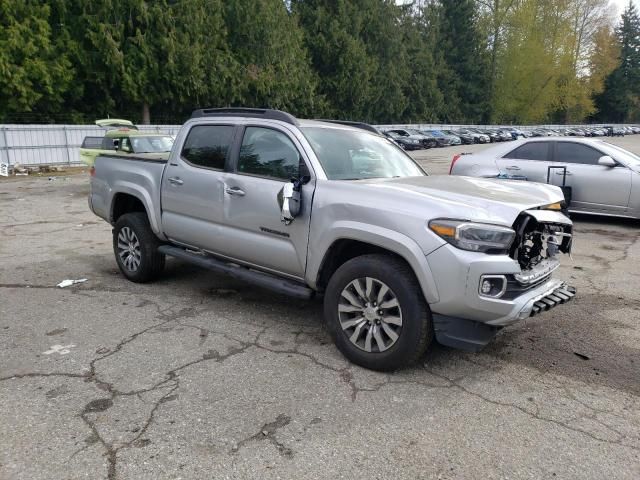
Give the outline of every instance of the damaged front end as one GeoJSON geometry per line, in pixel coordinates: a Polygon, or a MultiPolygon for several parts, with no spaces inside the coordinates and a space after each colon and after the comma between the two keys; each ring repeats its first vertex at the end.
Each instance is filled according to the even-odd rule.
{"type": "MultiPolygon", "coordinates": [[[[552,274],[560,265],[559,254],[571,254],[572,242],[572,223],[570,219],[558,210],[537,209],[524,211],[516,220],[513,226],[516,236],[510,250],[509,255],[518,262],[522,272],[511,275],[508,281],[504,299],[513,299],[543,284],[549,280],[552,274]]],[[[575,288],[562,283],[532,301],[527,309],[523,311],[521,317],[533,316],[572,299],[576,292],[575,288]]]]}

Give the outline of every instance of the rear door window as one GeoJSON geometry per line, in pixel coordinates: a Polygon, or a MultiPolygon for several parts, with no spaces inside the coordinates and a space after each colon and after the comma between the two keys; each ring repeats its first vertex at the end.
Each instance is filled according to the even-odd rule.
{"type": "Polygon", "coordinates": [[[549,150],[550,142],[530,142],[519,147],[505,155],[503,158],[516,159],[528,160],[547,161],[549,158],[549,150]]]}
{"type": "Polygon", "coordinates": [[[233,138],[234,127],[225,125],[201,125],[192,127],[185,141],[181,154],[182,158],[192,165],[199,167],[218,170],[223,170],[228,157],[230,148],[233,138]]]}
{"type": "Polygon", "coordinates": [[[589,146],[578,143],[568,142],[557,142],[556,149],[555,159],[559,162],[593,165],[597,165],[599,158],[604,155],[597,150],[589,146]]]}

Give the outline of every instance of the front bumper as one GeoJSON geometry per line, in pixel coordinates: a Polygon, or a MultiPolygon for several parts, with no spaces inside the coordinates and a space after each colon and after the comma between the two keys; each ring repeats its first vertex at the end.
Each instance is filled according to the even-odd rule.
{"type": "MultiPolygon", "coordinates": [[[[479,351],[487,345],[503,327],[461,318],[433,314],[434,331],[436,339],[440,344],[459,349],[475,352],[479,351]]],[[[529,300],[526,305],[520,313],[521,318],[532,316],[569,301],[575,296],[576,289],[561,282],[558,286],[556,283],[550,290],[529,300]]]]}
{"type": "MultiPolygon", "coordinates": [[[[480,295],[478,290],[482,276],[490,275],[503,275],[509,278],[521,273],[518,263],[506,255],[491,255],[461,250],[449,245],[444,245],[426,257],[437,286],[439,300],[429,306],[433,313],[456,318],[462,318],[494,326],[506,326],[528,317],[534,310],[534,305],[542,299],[552,295],[555,290],[567,287],[562,281],[548,276],[531,287],[523,290],[508,298],[494,298],[480,295]]],[[[547,308],[535,311],[536,314],[547,308]]]]}
{"type": "Polygon", "coordinates": [[[571,300],[575,295],[575,289],[549,275],[543,280],[509,298],[493,298],[480,295],[478,288],[482,277],[488,275],[504,275],[510,278],[521,272],[518,263],[506,255],[491,255],[461,250],[449,245],[444,245],[426,257],[437,285],[439,300],[429,305],[433,314],[435,334],[439,343],[457,348],[476,351],[485,346],[501,328],[538,314],[571,300]]]}

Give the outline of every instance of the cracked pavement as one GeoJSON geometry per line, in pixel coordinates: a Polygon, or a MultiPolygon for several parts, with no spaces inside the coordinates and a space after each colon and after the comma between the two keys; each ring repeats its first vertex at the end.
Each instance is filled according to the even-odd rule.
{"type": "MultiPolygon", "coordinates": [[[[556,274],[579,288],[574,302],[506,329],[482,353],[472,354],[436,346],[415,367],[386,375],[349,365],[334,347],[323,327],[321,301],[304,302],[283,297],[170,259],[163,279],[147,286],[129,283],[119,274],[111,249],[111,227],[87,211],[87,174],[48,179],[33,177],[0,180],[0,479],[60,479],[341,478],[640,478],[640,319],[640,222],[576,216],[575,251],[556,274]],[[87,282],[63,289],[54,286],[63,279],[88,278],[87,282]]],[[[453,152],[483,147],[468,146],[415,153],[416,158],[432,173],[446,173],[453,152]]],[[[626,137],[615,142],[639,152],[640,138],[626,137]]]]}

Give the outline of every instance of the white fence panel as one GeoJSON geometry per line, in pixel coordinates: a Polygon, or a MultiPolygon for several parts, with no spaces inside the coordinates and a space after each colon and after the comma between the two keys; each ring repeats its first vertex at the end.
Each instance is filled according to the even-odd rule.
{"type": "MultiPolygon", "coordinates": [[[[0,163],[11,165],[20,164],[24,166],[47,165],[71,165],[80,164],[79,149],[85,136],[103,136],[106,130],[95,125],[0,125],[0,163]]],[[[175,135],[179,131],[180,125],[145,125],[139,127],[140,130],[175,135]]]]}

